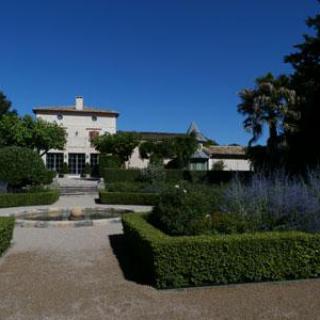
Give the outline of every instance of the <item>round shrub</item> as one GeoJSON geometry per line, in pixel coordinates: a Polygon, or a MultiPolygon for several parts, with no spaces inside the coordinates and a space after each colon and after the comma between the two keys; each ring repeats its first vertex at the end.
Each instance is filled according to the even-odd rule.
{"type": "Polygon", "coordinates": [[[150,220],[166,233],[172,235],[196,235],[205,233],[209,231],[211,222],[211,211],[212,209],[211,204],[206,194],[194,191],[190,192],[186,189],[178,185],[167,189],[160,194],[159,201],[152,212],[150,220]]]}
{"type": "Polygon", "coordinates": [[[47,184],[51,183],[53,178],[53,174],[49,171],[45,167],[44,163],[38,153],[28,148],[18,147],[6,147],[0,149],[0,180],[8,183],[9,189],[19,190],[28,185],[36,185],[47,184]]]}

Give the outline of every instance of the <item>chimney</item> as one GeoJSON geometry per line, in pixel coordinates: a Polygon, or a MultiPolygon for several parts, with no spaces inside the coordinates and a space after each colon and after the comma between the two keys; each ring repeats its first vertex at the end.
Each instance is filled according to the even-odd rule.
{"type": "Polygon", "coordinates": [[[79,96],[77,96],[75,100],[75,109],[78,110],[83,110],[84,106],[84,101],[83,97],[79,96]]]}

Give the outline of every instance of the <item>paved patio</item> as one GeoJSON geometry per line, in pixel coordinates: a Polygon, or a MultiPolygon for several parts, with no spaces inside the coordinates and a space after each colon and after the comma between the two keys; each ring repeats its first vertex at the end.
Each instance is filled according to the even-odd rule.
{"type": "Polygon", "coordinates": [[[235,319],[300,319],[320,319],[320,280],[311,280],[282,283],[253,284],[182,290],[159,291],[151,287],[139,284],[122,272],[118,258],[124,251],[121,223],[113,223],[106,226],[75,228],[58,228],[48,229],[26,228],[16,228],[14,234],[14,243],[4,257],[0,258],[0,320],[55,320],[138,319],[220,319],[230,320],[235,319]]]}

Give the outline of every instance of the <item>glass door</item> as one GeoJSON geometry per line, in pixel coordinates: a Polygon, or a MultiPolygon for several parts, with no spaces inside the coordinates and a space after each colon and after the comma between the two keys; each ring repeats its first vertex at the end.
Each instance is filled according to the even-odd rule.
{"type": "Polygon", "coordinates": [[[85,154],[75,153],[69,153],[69,170],[70,174],[82,174],[84,170],[85,164],[85,154]]]}

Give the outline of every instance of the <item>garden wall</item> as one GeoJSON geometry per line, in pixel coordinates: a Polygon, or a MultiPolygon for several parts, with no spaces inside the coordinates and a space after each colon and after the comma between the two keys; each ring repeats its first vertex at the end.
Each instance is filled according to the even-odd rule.
{"type": "Polygon", "coordinates": [[[166,235],[147,222],[147,215],[135,214],[123,215],[123,223],[125,239],[135,260],[139,263],[142,273],[146,275],[149,282],[158,288],[168,288],[249,282],[309,278],[318,277],[320,273],[320,235],[297,232],[275,232],[250,234],[218,236],[209,236],[171,237],[166,235]]]}

